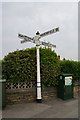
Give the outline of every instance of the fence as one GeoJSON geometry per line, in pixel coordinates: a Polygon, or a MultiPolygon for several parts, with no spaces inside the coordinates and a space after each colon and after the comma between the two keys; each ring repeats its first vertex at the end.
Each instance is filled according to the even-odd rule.
{"type": "Polygon", "coordinates": [[[32,82],[29,82],[25,83],[27,82],[14,83],[6,83],[6,89],[16,89],[27,88],[31,88],[36,87],[36,82],[34,81],[30,81],[32,82]]]}

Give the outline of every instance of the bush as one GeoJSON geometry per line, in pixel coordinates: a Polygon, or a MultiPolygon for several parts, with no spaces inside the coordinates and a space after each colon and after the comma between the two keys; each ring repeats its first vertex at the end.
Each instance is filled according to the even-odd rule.
{"type": "Polygon", "coordinates": [[[2,60],[0,60],[0,79],[2,79],[2,60]]]}
{"type": "Polygon", "coordinates": [[[46,86],[57,85],[58,83],[58,76],[60,73],[60,62],[55,52],[53,51],[50,50],[52,49],[40,49],[41,59],[41,75],[42,83],[46,86]]]}
{"type": "Polygon", "coordinates": [[[75,61],[64,60],[60,62],[61,69],[61,73],[63,73],[72,74],[73,76],[73,82],[77,80],[78,80],[78,78],[80,77],[79,73],[80,75],[80,72],[77,71],[80,71],[79,68],[80,70],[79,66],[80,66],[80,62],[79,64],[77,63],[79,62],[75,61]]]}
{"type": "Polygon", "coordinates": [[[3,70],[2,68],[3,78],[4,78],[9,82],[19,82],[23,81],[27,82],[31,80],[35,80],[36,68],[36,64],[35,60],[36,58],[35,53],[35,49],[25,49],[27,50],[22,50],[18,51],[18,50],[8,54],[7,57],[6,55],[2,63],[3,70]]]}
{"type": "Polygon", "coordinates": [[[78,79],[80,82],[80,60],[78,63],[78,79]]]}
{"type": "MultiPolygon", "coordinates": [[[[19,82],[23,81],[24,82],[33,81],[31,80],[36,81],[37,77],[37,73],[36,56],[36,48],[29,48],[31,49],[19,50],[18,50],[8,54],[9,55],[5,56],[2,62],[2,66],[3,68],[2,72],[3,74],[3,79],[4,77],[7,81],[8,82],[19,82]]],[[[50,49],[45,48],[44,50],[44,48],[40,48],[40,56],[41,60],[40,58],[41,64],[41,78],[42,82],[44,85],[45,86],[49,86],[56,85],[57,83],[57,77],[60,73],[60,63],[55,52],[50,49]]]]}

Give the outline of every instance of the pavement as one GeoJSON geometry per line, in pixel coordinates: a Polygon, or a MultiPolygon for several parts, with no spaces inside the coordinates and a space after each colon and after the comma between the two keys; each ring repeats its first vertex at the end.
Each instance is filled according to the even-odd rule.
{"type": "Polygon", "coordinates": [[[42,103],[35,103],[37,102],[29,103],[19,104],[7,105],[5,109],[2,112],[2,117],[5,118],[78,118],[78,96],[77,98],[67,99],[69,100],[64,100],[54,97],[52,98],[51,98],[47,100],[42,101],[42,103]]]}

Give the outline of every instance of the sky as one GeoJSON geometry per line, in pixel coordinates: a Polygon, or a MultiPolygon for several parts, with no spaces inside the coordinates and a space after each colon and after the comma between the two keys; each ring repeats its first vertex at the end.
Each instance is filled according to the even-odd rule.
{"type": "MultiPolygon", "coordinates": [[[[48,36],[41,39],[41,41],[46,41],[56,45],[56,48],[53,48],[53,49],[57,54],[61,56],[61,59],[65,58],[71,60],[78,60],[78,3],[76,2],[3,2],[1,7],[1,4],[0,3],[0,16],[1,14],[2,13],[2,36],[0,32],[0,40],[2,38],[2,41],[0,41],[0,52],[2,49],[2,56],[0,53],[0,59],[4,58],[8,53],[18,50],[28,48],[35,47],[35,44],[33,43],[27,42],[23,44],[20,43],[21,39],[19,38],[18,37],[18,33],[21,33],[28,36],[33,37],[34,37],[37,31],[38,31],[41,33],[45,32],[54,28],[59,27],[59,32],[56,33],[48,36]],[[1,9],[2,11],[1,13],[1,9]]],[[[0,22],[1,24],[1,19],[0,22]]]]}

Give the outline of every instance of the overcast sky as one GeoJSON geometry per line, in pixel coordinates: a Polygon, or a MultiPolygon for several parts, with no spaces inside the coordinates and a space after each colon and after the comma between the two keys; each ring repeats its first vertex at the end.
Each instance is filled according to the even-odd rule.
{"type": "MultiPolygon", "coordinates": [[[[50,30],[54,28],[59,27],[59,29],[60,31],[56,33],[43,38],[41,41],[49,41],[57,46],[55,47],[57,48],[53,48],[57,54],[61,56],[61,59],[64,58],[71,60],[78,60],[78,3],[76,2],[49,2],[37,2],[39,3],[32,2],[28,3],[30,2],[23,3],[25,2],[15,2],[11,3],[7,2],[6,4],[5,2],[2,4],[2,9],[1,6],[0,4],[0,12],[2,10],[2,57],[0,53],[0,59],[1,59],[10,52],[14,51],[18,49],[23,49],[33,47],[36,45],[32,43],[27,43],[21,44],[20,41],[21,41],[19,37],[18,39],[18,33],[21,33],[34,38],[36,31],[40,31],[40,33],[50,30]]],[[[1,48],[0,46],[0,50],[1,52],[1,48]]]]}

